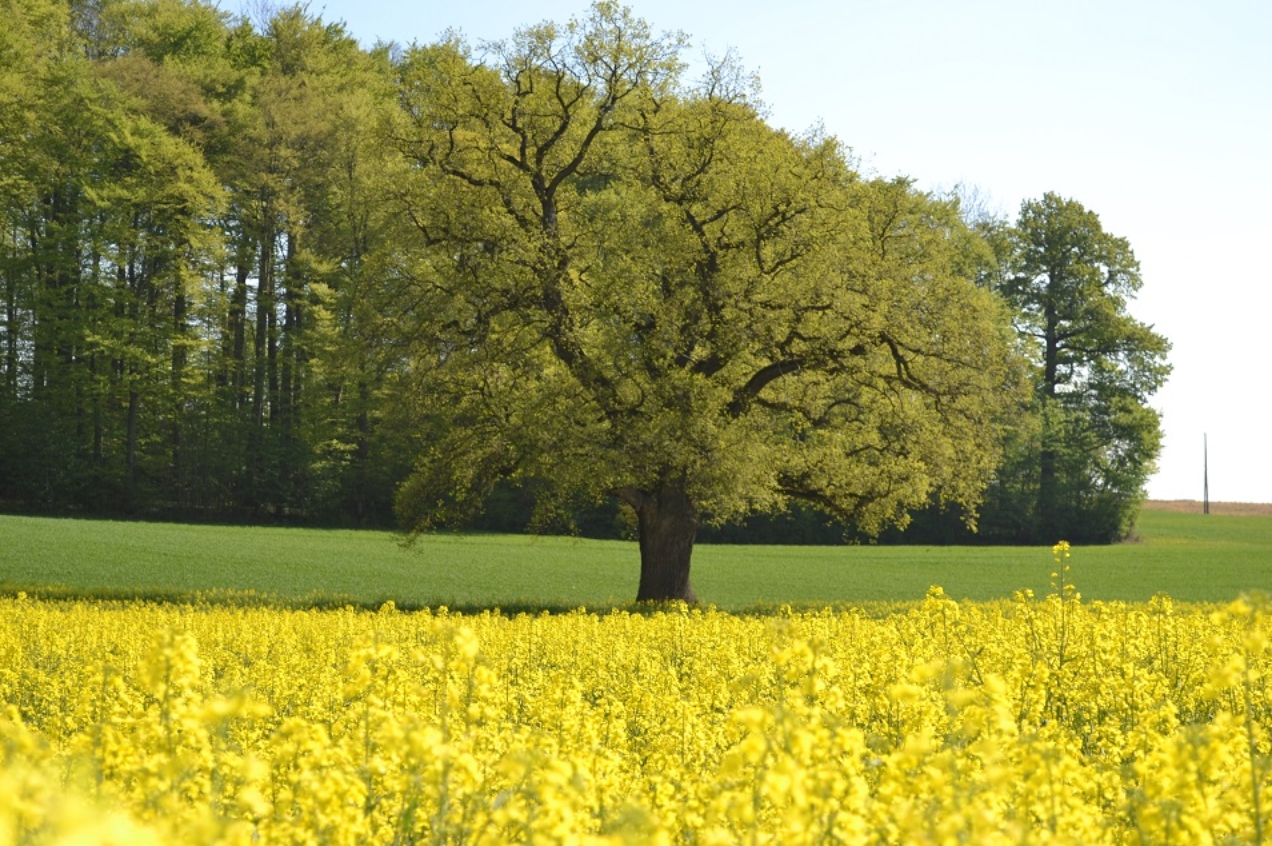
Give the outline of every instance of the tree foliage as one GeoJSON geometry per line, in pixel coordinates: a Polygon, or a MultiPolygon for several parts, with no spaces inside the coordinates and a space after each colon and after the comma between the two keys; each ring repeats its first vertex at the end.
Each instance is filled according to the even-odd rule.
{"type": "Polygon", "coordinates": [[[259,30],[201,2],[120,0],[76,5],[30,0],[5,0],[6,26],[0,38],[0,126],[5,165],[0,182],[3,377],[0,392],[0,500],[34,508],[218,516],[371,514],[384,514],[397,473],[376,455],[375,417],[366,406],[383,381],[352,324],[362,263],[379,221],[367,197],[378,190],[371,170],[386,145],[367,142],[392,104],[392,75],[383,55],[365,52],[337,26],[322,23],[298,7],[279,9],[259,30]]]}
{"type": "Polygon", "coordinates": [[[964,223],[957,202],[859,172],[836,138],[782,131],[766,123],[755,80],[728,55],[688,78],[682,35],[656,33],[624,7],[601,1],[570,23],[526,27],[507,40],[474,48],[456,36],[405,50],[360,47],[343,28],[290,5],[249,20],[198,0],[0,0],[0,418],[0,503],[4,508],[363,523],[400,519],[410,530],[461,525],[493,502],[499,526],[530,499],[538,528],[561,529],[585,510],[607,527],[625,521],[642,540],[642,598],[692,597],[688,564],[699,525],[732,537],[749,515],[774,515],[770,530],[831,520],[862,538],[901,526],[929,503],[972,518],[992,476],[985,527],[1016,521],[1022,538],[1111,521],[1117,535],[1156,452],[1157,417],[1143,403],[1164,377],[1164,341],[1123,313],[1139,278],[1128,246],[1102,233],[1093,215],[1052,196],[1027,207],[1017,228],[964,223]],[[1034,413],[1026,414],[1024,336],[1041,352],[1034,413]],[[623,517],[596,510],[602,501],[622,503],[623,517]]]}
{"type": "Polygon", "coordinates": [[[1128,314],[1128,303],[1142,284],[1139,266],[1127,241],[1104,231],[1097,216],[1074,201],[1049,194],[1022,204],[1018,222],[1007,232],[1009,249],[998,288],[1013,309],[1018,333],[1030,343],[1036,358],[1034,413],[1019,430],[985,508],[994,532],[1019,540],[1069,539],[1086,542],[1107,542],[1123,538],[1129,532],[1160,448],[1160,418],[1147,402],[1169,374],[1167,340],[1128,314]]]}
{"type": "Polygon", "coordinates": [[[478,507],[502,477],[530,477],[575,497],[616,496],[635,511],[642,552],[641,598],[690,598],[689,557],[699,519],[720,521],[805,500],[871,531],[898,522],[935,495],[973,507],[998,455],[994,430],[1012,390],[1012,360],[1002,309],[957,270],[963,228],[953,205],[932,200],[901,181],[862,180],[832,138],[790,135],[766,125],[735,67],[720,62],[699,86],[682,82],[674,36],[656,36],[624,10],[602,3],[563,29],[548,25],[523,30],[478,62],[457,42],[412,51],[403,64],[405,115],[398,141],[416,167],[402,198],[416,232],[401,266],[404,334],[420,339],[411,359],[431,444],[399,497],[400,514],[417,529],[478,507]]]}

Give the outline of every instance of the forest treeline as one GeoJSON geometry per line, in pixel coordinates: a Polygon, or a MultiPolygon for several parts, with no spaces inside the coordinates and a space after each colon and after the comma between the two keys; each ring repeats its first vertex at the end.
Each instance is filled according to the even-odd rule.
{"type": "MultiPolygon", "coordinates": [[[[1112,541],[1128,531],[1160,444],[1159,423],[1147,400],[1166,377],[1167,342],[1125,313],[1140,280],[1132,251],[1076,202],[1052,195],[1025,203],[1015,222],[980,214],[957,197],[926,194],[907,182],[859,175],[833,139],[795,138],[768,127],[747,92],[747,75],[725,61],[693,92],[635,74],[628,93],[597,105],[596,137],[577,138],[577,156],[558,167],[559,183],[540,185],[515,150],[471,142],[482,126],[534,138],[514,87],[556,68],[552,34],[537,31],[481,52],[455,38],[431,45],[363,47],[341,26],[294,5],[252,21],[193,0],[0,0],[0,500],[0,509],[96,515],[377,526],[419,522],[419,477],[464,424],[450,366],[483,343],[512,356],[538,318],[508,323],[526,304],[489,281],[579,244],[617,244],[594,233],[658,225],[675,208],[707,230],[756,199],[750,195],[722,204],[717,218],[695,218],[700,191],[763,183],[773,204],[749,245],[765,281],[842,266],[808,245],[831,237],[829,210],[850,209],[858,235],[834,228],[843,250],[860,248],[906,317],[871,317],[880,362],[897,386],[933,398],[932,421],[972,395],[952,366],[925,381],[907,368],[920,357],[885,320],[915,321],[905,330],[947,342],[960,308],[982,315],[985,350],[1004,340],[1011,357],[983,390],[1002,404],[978,422],[958,416],[984,443],[965,475],[937,473],[940,455],[914,446],[926,418],[900,416],[873,429],[899,445],[876,464],[881,475],[910,461],[872,495],[886,510],[857,512],[786,477],[772,498],[750,498],[717,527],[705,499],[700,539],[826,542],[880,529],[893,540],[1112,541]],[[542,198],[559,188],[584,199],[558,213],[578,228],[559,242],[515,242],[502,228],[527,215],[499,170],[480,161],[493,151],[542,198]],[[981,294],[915,293],[934,279],[965,280],[981,294]],[[748,158],[761,163],[790,155],[788,187],[748,158]],[[512,119],[482,117],[487,100],[513,103],[512,119]],[[729,155],[741,163],[733,183],[713,170],[729,155]],[[975,536],[966,524],[985,485],[975,536]],[[674,179],[666,175],[690,159],[701,164],[674,179]]],[[[577,530],[611,536],[637,530],[631,491],[611,499],[583,484],[578,497],[540,497],[542,472],[509,458],[477,485],[484,507],[444,512],[453,525],[577,530]]],[[[597,414],[612,422],[627,412],[619,357],[590,372],[579,362],[611,318],[565,322],[540,294],[542,340],[560,366],[613,400],[597,414]]],[[[840,302],[823,289],[776,345],[784,352],[752,375],[722,407],[736,418],[795,407],[773,391],[782,366],[810,373],[815,356],[805,341],[819,310],[840,302]]],[[[660,257],[639,243],[574,258],[561,279],[631,275],[639,261],[671,263],[678,243],[668,240],[660,257]]],[[[706,288],[686,311],[714,321],[697,348],[693,376],[726,374],[724,318],[706,288]]],[[[568,96],[595,97],[585,69],[556,77],[559,130],[549,141],[575,143],[568,96]]],[[[571,48],[607,50],[627,38],[622,11],[600,3],[591,14],[605,23],[571,48]]],[[[627,340],[661,343],[653,312],[631,317],[627,340]]],[[[876,354],[844,334],[819,362],[876,354]]],[[[500,390],[475,365],[462,378],[467,398],[500,390]]],[[[685,259],[699,281],[724,278],[730,266],[685,259]]],[[[556,238],[558,209],[540,202],[536,225],[556,238]]],[[[525,427],[556,406],[517,407],[515,425],[525,427]]],[[[678,46],[652,37],[636,46],[665,48],[662,67],[673,67],[678,46]]],[[[714,234],[712,261],[743,242],[714,234]]],[[[538,166],[559,154],[544,140],[538,166]]],[[[949,461],[969,451],[950,442],[949,461]]]]}

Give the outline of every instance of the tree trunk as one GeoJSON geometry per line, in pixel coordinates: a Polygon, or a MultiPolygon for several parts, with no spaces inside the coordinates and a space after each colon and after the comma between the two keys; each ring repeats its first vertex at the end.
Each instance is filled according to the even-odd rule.
{"type": "Polygon", "coordinates": [[[125,467],[125,481],[127,506],[130,510],[134,507],[136,500],[136,476],[138,447],[139,417],[141,398],[140,393],[135,389],[130,389],[128,396],[128,406],[126,422],[125,467]]]}
{"type": "Polygon", "coordinates": [[[235,268],[235,283],[230,299],[227,319],[229,342],[228,363],[229,370],[228,381],[232,389],[232,408],[237,411],[246,405],[247,388],[246,377],[246,356],[248,284],[251,258],[245,238],[237,249],[235,268]]]}
{"type": "Polygon", "coordinates": [[[265,426],[268,403],[274,397],[266,395],[267,369],[272,373],[273,348],[269,339],[272,331],[271,315],[275,307],[273,284],[273,231],[267,231],[260,240],[259,268],[256,298],[256,329],[254,339],[253,401],[252,410],[254,428],[257,432],[265,426]]]}
{"type": "Polygon", "coordinates": [[[19,321],[17,272],[13,269],[13,265],[6,262],[5,287],[5,342],[4,365],[4,397],[11,401],[16,400],[19,382],[18,375],[19,360],[18,353],[19,321]]]}
{"type": "Polygon", "coordinates": [[[171,501],[180,507],[186,505],[184,478],[183,430],[185,407],[185,373],[188,362],[188,353],[186,341],[188,331],[187,318],[187,302],[185,294],[178,288],[173,305],[173,315],[170,380],[172,395],[172,418],[170,423],[171,473],[171,501]]]}
{"type": "Polygon", "coordinates": [[[290,437],[298,427],[297,420],[299,385],[298,362],[300,357],[298,336],[301,326],[301,308],[299,292],[298,249],[298,235],[294,229],[289,229],[285,235],[286,243],[283,279],[284,318],[279,342],[278,367],[280,385],[278,393],[279,419],[284,433],[290,437]]]}
{"type": "MultiPolygon", "coordinates": [[[[1055,281],[1049,281],[1045,313],[1043,395],[1042,399],[1044,419],[1041,448],[1039,459],[1039,485],[1035,527],[1041,541],[1052,543],[1062,539],[1056,536],[1058,523],[1057,500],[1058,485],[1057,476],[1057,452],[1055,446],[1055,434],[1049,415],[1056,400],[1059,375],[1059,319],[1052,290],[1055,281]]],[[[1061,279],[1063,270],[1052,268],[1048,275],[1049,280],[1061,279]]]]}
{"type": "Polygon", "coordinates": [[[690,582],[690,561],[698,523],[697,510],[682,485],[672,483],[656,491],[642,493],[633,504],[637,512],[641,569],[637,601],[656,601],[679,600],[696,604],[697,599],[690,582]]]}
{"type": "Polygon", "coordinates": [[[1057,452],[1053,444],[1055,434],[1044,427],[1042,447],[1039,456],[1039,480],[1036,527],[1037,542],[1054,543],[1062,538],[1058,537],[1058,503],[1057,452]]]}

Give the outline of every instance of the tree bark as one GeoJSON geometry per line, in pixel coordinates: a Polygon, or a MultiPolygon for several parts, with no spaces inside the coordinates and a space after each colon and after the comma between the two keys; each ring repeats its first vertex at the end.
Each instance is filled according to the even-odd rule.
{"type": "Polygon", "coordinates": [[[178,287],[173,304],[173,314],[170,380],[172,399],[170,429],[171,465],[171,501],[180,506],[185,506],[183,430],[185,407],[185,373],[188,362],[188,351],[185,344],[188,330],[187,317],[188,304],[185,293],[178,287]]]}
{"type": "Polygon", "coordinates": [[[136,477],[139,429],[139,416],[141,401],[140,393],[134,388],[129,390],[126,424],[125,469],[125,480],[127,503],[129,510],[134,507],[136,500],[136,477]]]}
{"type": "Polygon", "coordinates": [[[284,433],[290,437],[298,427],[298,417],[300,386],[299,364],[301,359],[298,336],[302,324],[300,288],[301,284],[298,262],[298,232],[289,228],[285,235],[286,243],[283,285],[284,318],[279,344],[279,417],[284,433]]]}
{"type": "Polygon", "coordinates": [[[18,284],[17,273],[7,265],[5,277],[5,320],[4,393],[7,400],[16,400],[19,385],[18,372],[19,361],[18,352],[19,319],[18,298],[18,284]]]}
{"type": "Polygon", "coordinates": [[[267,376],[267,357],[272,361],[274,351],[268,342],[272,327],[270,316],[275,307],[273,285],[273,263],[274,237],[272,231],[267,231],[260,240],[259,268],[256,297],[256,329],[254,339],[254,358],[252,419],[256,432],[264,428],[269,402],[273,397],[266,394],[267,376]]]}
{"type": "MultiPolygon", "coordinates": [[[[1056,433],[1051,430],[1049,422],[1044,422],[1039,460],[1039,485],[1035,526],[1038,534],[1053,543],[1061,539],[1056,536],[1058,529],[1057,494],[1058,490],[1057,467],[1058,454],[1054,444],[1056,433]]],[[[1059,318],[1055,303],[1058,294],[1054,290],[1063,274],[1063,269],[1052,267],[1048,272],[1047,300],[1045,306],[1043,405],[1044,414],[1049,413],[1057,398],[1059,355],[1059,318]]]]}
{"type": "Polygon", "coordinates": [[[235,282],[229,305],[227,318],[229,343],[228,358],[228,383],[231,387],[232,407],[236,412],[245,406],[247,399],[246,362],[248,282],[251,273],[250,264],[252,260],[247,242],[244,238],[236,249],[235,282]]]}
{"type": "Polygon", "coordinates": [[[678,600],[696,604],[697,599],[690,582],[690,561],[698,523],[698,512],[682,484],[671,483],[656,491],[642,493],[632,504],[637,512],[641,570],[637,601],[659,601],[678,600]]]}
{"type": "Polygon", "coordinates": [[[1062,539],[1058,535],[1059,529],[1058,509],[1057,449],[1052,445],[1057,434],[1044,427],[1042,447],[1039,456],[1039,480],[1036,528],[1038,534],[1042,539],[1052,543],[1062,539]]]}

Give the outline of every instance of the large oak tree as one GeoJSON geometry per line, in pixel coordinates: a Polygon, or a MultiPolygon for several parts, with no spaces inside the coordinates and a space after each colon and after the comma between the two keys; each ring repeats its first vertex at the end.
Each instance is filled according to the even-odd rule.
{"type": "Polygon", "coordinates": [[[478,506],[503,477],[532,479],[565,496],[616,496],[636,512],[641,552],[640,600],[694,599],[689,561],[698,523],[781,509],[797,498],[868,529],[905,522],[907,512],[937,497],[973,508],[998,458],[998,422],[1017,385],[1008,323],[996,299],[960,274],[968,235],[952,205],[932,200],[903,181],[862,180],[835,141],[819,135],[795,136],[768,126],[749,94],[747,79],[726,61],[715,64],[699,85],[684,84],[677,37],[656,36],[621,7],[599,2],[582,20],[526,29],[475,58],[460,40],[410,51],[401,65],[403,118],[396,139],[412,164],[397,196],[412,232],[399,243],[386,300],[408,355],[419,423],[431,441],[399,498],[399,513],[415,530],[446,522],[478,506]]]}

